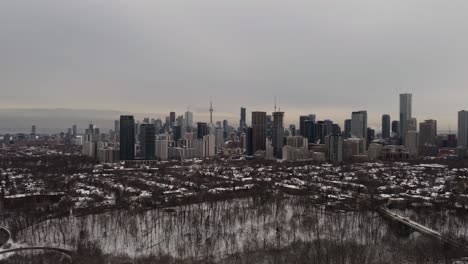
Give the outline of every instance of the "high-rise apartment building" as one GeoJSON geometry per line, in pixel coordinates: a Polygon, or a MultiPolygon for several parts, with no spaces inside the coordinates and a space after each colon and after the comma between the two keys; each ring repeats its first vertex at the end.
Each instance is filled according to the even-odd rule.
{"type": "Polygon", "coordinates": [[[367,128],[367,141],[372,142],[375,138],[375,130],[371,128],[367,128]]]}
{"type": "Polygon", "coordinates": [[[351,125],[351,135],[354,137],[367,139],[367,127],[368,129],[367,122],[367,111],[355,111],[357,112],[352,112],[351,125]]]}
{"type": "Polygon", "coordinates": [[[389,139],[391,135],[391,120],[390,115],[384,114],[386,115],[382,115],[382,138],[385,139],[389,139]]]}
{"type": "Polygon", "coordinates": [[[75,138],[77,137],[77,125],[75,124],[73,125],[72,126],[72,137],[75,138]]]}
{"type": "Polygon", "coordinates": [[[282,158],[282,150],[284,143],[284,125],[283,127],[284,112],[274,112],[273,115],[272,139],[272,144],[274,151],[274,157],[278,158],[282,158]]]}
{"type": "Polygon", "coordinates": [[[126,115],[122,115],[120,118],[120,160],[133,160],[135,156],[135,121],[133,116],[126,115]]]}
{"type": "Polygon", "coordinates": [[[252,116],[253,148],[253,153],[260,150],[266,150],[266,112],[265,112],[256,111],[252,112],[252,116]]]}
{"type": "Polygon", "coordinates": [[[419,145],[422,146],[434,146],[436,145],[437,133],[437,121],[435,120],[426,120],[420,124],[419,145]]]}
{"type": "Polygon", "coordinates": [[[218,148],[223,146],[224,144],[224,129],[220,127],[216,127],[215,130],[215,144],[218,148]]]}
{"type": "Polygon", "coordinates": [[[242,107],[241,106],[240,113],[240,122],[239,126],[241,131],[245,131],[244,130],[246,127],[246,108],[242,107]]]}
{"type": "Polygon", "coordinates": [[[396,120],[394,120],[393,122],[392,120],[392,124],[391,128],[392,132],[394,135],[398,135],[398,137],[401,131],[400,130],[400,122],[396,120]]]}
{"type": "Polygon", "coordinates": [[[141,158],[145,160],[154,160],[156,156],[155,155],[155,142],[156,138],[155,133],[155,128],[154,124],[152,124],[142,123],[140,129],[141,127],[141,133],[140,150],[141,158]]]}
{"type": "Polygon", "coordinates": [[[351,136],[351,128],[352,120],[350,119],[346,119],[344,123],[344,138],[350,138],[351,136]]]}
{"type": "Polygon", "coordinates": [[[246,130],[246,140],[245,144],[246,154],[248,156],[252,156],[254,155],[253,146],[254,148],[253,137],[253,131],[252,127],[247,127],[246,130]]]}
{"type": "Polygon", "coordinates": [[[185,113],[185,125],[187,129],[191,131],[190,129],[193,127],[193,112],[187,111],[185,113]]]}
{"type": "Polygon", "coordinates": [[[207,123],[202,122],[198,122],[197,125],[197,138],[199,139],[203,139],[204,136],[209,134],[209,131],[207,123]]]}
{"type": "Polygon", "coordinates": [[[404,144],[405,146],[405,141],[407,132],[412,130],[407,129],[412,118],[412,94],[400,94],[400,132],[399,134],[401,138],[403,146],[404,144]]]}
{"type": "Polygon", "coordinates": [[[306,120],[304,123],[304,135],[302,135],[303,137],[308,139],[308,142],[313,143],[315,143],[317,140],[317,127],[315,121],[311,120],[306,120]]]}
{"type": "Polygon", "coordinates": [[[299,127],[300,135],[304,137],[305,137],[306,132],[305,129],[305,122],[308,121],[312,121],[316,122],[316,115],[312,114],[308,115],[304,115],[300,116],[299,121],[299,127]]]}
{"type": "Polygon", "coordinates": [[[169,118],[170,126],[173,126],[175,124],[176,118],[176,113],[174,112],[170,112],[169,118]]]}
{"type": "Polygon", "coordinates": [[[464,110],[458,112],[458,147],[462,147],[463,148],[468,149],[468,111],[464,110]]]}
{"type": "Polygon", "coordinates": [[[342,162],[343,160],[343,140],[341,135],[339,134],[333,134],[326,137],[326,144],[327,148],[328,160],[334,162],[342,162]]]}
{"type": "Polygon", "coordinates": [[[175,146],[179,146],[179,142],[183,135],[182,134],[182,127],[178,125],[177,125],[173,127],[173,136],[174,144],[175,146]]]}

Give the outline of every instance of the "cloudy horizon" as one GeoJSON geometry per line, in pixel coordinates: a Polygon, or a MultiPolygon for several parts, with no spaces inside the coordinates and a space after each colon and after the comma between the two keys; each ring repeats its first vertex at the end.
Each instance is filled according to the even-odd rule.
{"type": "Polygon", "coordinates": [[[370,127],[380,128],[381,114],[390,114],[393,120],[398,119],[399,93],[413,93],[413,115],[420,121],[431,118],[438,120],[439,130],[457,129],[457,111],[468,108],[468,24],[466,20],[468,1],[413,0],[377,1],[362,0],[342,1],[274,1],[259,0],[217,1],[213,0],[145,1],[84,0],[80,1],[46,0],[29,1],[5,0],[0,3],[0,83],[1,89],[0,108],[21,109],[41,108],[45,109],[64,108],[111,110],[133,113],[161,114],[173,111],[180,113],[189,107],[202,119],[207,118],[210,97],[214,103],[216,120],[227,119],[237,126],[240,106],[245,106],[248,110],[273,111],[274,96],[285,115],[285,125],[298,122],[299,114],[316,114],[319,119],[330,119],[342,125],[345,118],[350,118],[352,111],[368,110],[370,127]]]}

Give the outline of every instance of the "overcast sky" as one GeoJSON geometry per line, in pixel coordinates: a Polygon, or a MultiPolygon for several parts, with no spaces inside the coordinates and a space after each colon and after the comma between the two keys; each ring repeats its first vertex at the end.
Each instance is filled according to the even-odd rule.
{"type": "Polygon", "coordinates": [[[216,119],[228,118],[237,122],[240,105],[252,110],[272,111],[275,94],[282,111],[286,111],[286,122],[296,122],[299,114],[316,113],[320,119],[328,118],[341,122],[355,110],[368,110],[370,125],[380,126],[380,116],[387,112],[396,120],[398,113],[398,93],[413,93],[413,113],[418,119],[435,118],[439,120],[439,129],[455,128],[457,111],[468,107],[468,0],[301,0],[278,1],[272,0],[77,0],[1,0],[0,8],[0,108],[75,108],[106,109],[141,113],[182,112],[189,106],[196,111],[208,109],[210,96],[214,102],[216,119]]]}

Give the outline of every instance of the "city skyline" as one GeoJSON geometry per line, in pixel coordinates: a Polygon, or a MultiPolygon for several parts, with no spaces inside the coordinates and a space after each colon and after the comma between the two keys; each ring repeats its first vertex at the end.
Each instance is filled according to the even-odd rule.
{"type": "Polygon", "coordinates": [[[464,22],[468,3],[415,0],[410,4],[402,0],[384,4],[358,0],[347,3],[335,3],[328,1],[294,1],[295,4],[270,3],[266,5],[260,0],[225,3],[211,0],[177,3],[170,1],[147,2],[135,1],[124,4],[107,0],[96,3],[81,1],[72,5],[56,0],[25,2],[7,0],[0,3],[0,16],[5,22],[0,25],[2,43],[0,67],[0,84],[3,88],[0,104],[3,108],[52,108],[121,109],[129,113],[162,113],[172,108],[179,113],[190,106],[203,120],[210,96],[215,108],[214,118],[237,121],[237,108],[244,105],[247,109],[272,112],[274,95],[278,98],[278,104],[285,113],[285,123],[290,124],[299,114],[310,113],[342,123],[350,111],[367,110],[369,114],[369,125],[377,127],[381,114],[399,115],[395,95],[408,92],[415,95],[413,115],[420,120],[437,119],[441,131],[456,127],[456,111],[468,108],[466,101],[468,94],[467,60],[468,28],[464,22]]]}
{"type": "MultiPolygon", "coordinates": [[[[121,115],[131,115],[135,116],[136,121],[148,118],[160,119],[164,122],[165,117],[170,117],[175,118],[182,116],[187,120],[187,113],[191,113],[190,119],[191,123],[202,122],[210,123],[212,102],[210,100],[210,106],[204,110],[200,107],[194,111],[187,107],[184,111],[172,111],[165,113],[138,113],[127,111],[84,109],[50,109],[46,108],[42,109],[3,109],[0,113],[0,121],[3,125],[0,128],[0,133],[25,132],[29,131],[31,123],[34,123],[38,128],[46,130],[43,133],[54,129],[53,127],[41,126],[41,118],[45,118],[39,112],[45,111],[48,118],[53,119],[56,117],[49,112],[60,111],[59,118],[64,118],[68,115],[73,116],[74,111],[85,111],[90,116],[81,116],[81,121],[75,122],[70,116],[67,120],[67,127],[69,122],[75,123],[81,123],[80,127],[92,123],[106,129],[111,129],[115,127],[114,120],[121,115]],[[20,122],[24,126],[8,126],[8,118],[12,119],[14,117],[14,122],[20,122]],[[22,117],[14,116],[8,116],[9,110],[13,113],[17,112],[22,117]],[[97,113],[101,112],[106,114],[96,116],[91,113],[95,112],[97,113]],[[28,116],[27,111],[33,112],[33,116],[28,116]],[[29,119],[22,120],[23,116],[29,118],[30,121],[24,122],[29,119]],[[34,117],[39,118],[38,122],[35,122],[34,117]]],[[[284,120],[285,127],[292,124],[300,128],[300,117],[310,115],[316,116],[316,120],[332,120],[339,125],[345,127],[345,121],[351,118],[353,112],[357,112],[357,109],[344,114],[343,118],[334,119],[327,116],[318,115],[317,112],[303,112],[295,114],[285,111],[284,120]]],[[[445,124],[440,119],[429,117],[425,118],[416,116],[419,121],[434,119],[440,124],[437,131],[442,132],[456,132],[458,124],[458,119],[456,113],[450,118],[455,120],[455,125],[445,124]]],[[[239,124],[241,116],[233,112],[227,113],[218,113],[213,110],[213,123],[224,120],[227,120],[231,124],[239,124]]],[[[367,122],[369,127],[374,129],[379,132],[382,127],[382,115],[388,115],[389,112],[376,113],[368,112],[367,122]]],[[[251,125],[251,120],[250,116],[252,112],[265,110],[252,109],[241,105],[237,110],[244,108],[248,114],[246,119],[247,125],[251,125]]],[[[391,121],[400,121],[399,115],[395,114],[389,114],[391,121]]],[[[264,111],[269,115],[273,115],[275,108],[275,104],[272,111],[264,111]]],[[[415,112],[414,106],[410,108],[415,112]]],[[[55,129],[61,129],[58,125],[55,129]]],[[[367,111],[363,109],[359,110],[367,111]]]]}
{"type": "Polygon", "coordinates": [[[468,48],[468,1],[408,0],[296,0],[286,1],[264,0],[98,0],[0,0],[0,263],[134,263],[235,264],[364,263],[468,263],[468,48]]]}

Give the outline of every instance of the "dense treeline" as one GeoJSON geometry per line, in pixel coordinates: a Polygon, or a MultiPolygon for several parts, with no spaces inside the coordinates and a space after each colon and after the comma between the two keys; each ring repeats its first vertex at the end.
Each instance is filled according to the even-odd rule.
{"type": "MultiPolygon", "coordinates": [[[[457,257],[457,253],[441,245],[416,234],[401,236],[383,219],[376,213],[364,211],[331,211],[322,206],[317,206],[308,202],[308,197],[295,197],[276,196],[272,197],[259,197],[186,205],[169,209],[160,209],[143,212],[133,211],[114,211],[102,214],[48,220],[18,232],[15,237],[21,242],[37,245],[43,244],[59,246],[78,251],[79,258],[104,260],[115,259],[120,263],[158,263],[198,263],[235,263],[399,263],[408,259],[418,263],[429,260],[433,263],[443,263],[457,257]]],[[[466,234],[468,227],[467,219],[437,215],[431,221],[434,228],[441,230],[450,230],[458,234],[466,234]]],[[[86,260],[85,263],[102,263],[86,260]]]]}

